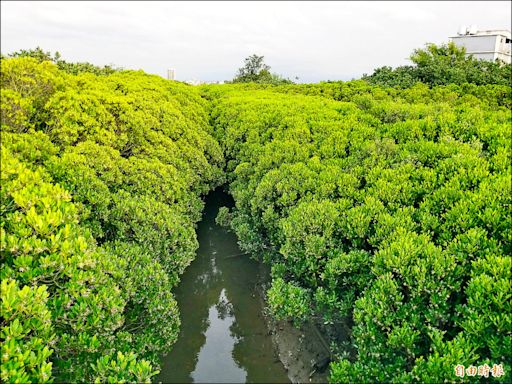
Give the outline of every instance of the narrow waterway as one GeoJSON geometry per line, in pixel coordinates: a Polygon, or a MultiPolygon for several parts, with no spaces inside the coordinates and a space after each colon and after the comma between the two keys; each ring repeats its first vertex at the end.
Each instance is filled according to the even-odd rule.
{"type": "Polygon", "coordinates": [[[269,271],[246,255],[241,255],[235,235],[214,223],[220,206],[232,206],[233,202],[229,195],[218,189],[208,195],[202,221],[198,225],[197,233],[200,246],[196,258],[185,272],[179,285],[175,291],[180,310],[182,322],[180,336],[171,353],[163,358],[161,373],[156,378],[156,382],[171,383],[266,383],[289,383],[287,373],[277,356],[262,313],[262,304],[256,290],[259,281],[267,277],[269,271]]]}

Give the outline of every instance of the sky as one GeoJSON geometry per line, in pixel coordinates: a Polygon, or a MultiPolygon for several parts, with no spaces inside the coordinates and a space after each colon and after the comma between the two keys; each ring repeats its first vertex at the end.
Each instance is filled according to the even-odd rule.
{"type": "Polygon", "coordinates": [[[60,52],[63,59],[70,61],[87,61],[97,65],[113,64],[126,69],[139,69],[165,77],[168,68],[175,68],[177,80],[219,81],[232,79],[246,57],[252,54],[263,55],[271,71],[293,80],[298,76],[298,82],[316,82],[324,80],[348,80],[372,73],[374,69],[386,65],[393,67],[410,64],[408,57],[414,49],[424,47],[426,43],[444,44],[464,25],[475,25],[480,29],[511,29],[512,1],[396,2],[373,1],[369,2],[330,1],[238,2],[141,2],[135,1],[89,2],[1,1],[1,54],[40,46],[44,51],[60,52]]]}

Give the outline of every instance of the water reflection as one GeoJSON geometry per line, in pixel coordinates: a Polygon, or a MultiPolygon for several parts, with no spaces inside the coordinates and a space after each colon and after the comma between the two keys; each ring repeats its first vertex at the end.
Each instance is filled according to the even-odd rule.
{"type": "Polygon", "coordinates": [[[246,371],[238,366],[231,356],[233,348],[238,339],[231,337],[230,327],[235,321],[232,304],[228,301],[225,295],[225,290],[222,290],[218,303],[209,309],[209,326],[205,334],[206,340],[200,351],[198,358],[198,362],[194,371],[191,376],[195,382],[207,382],[226,383],[230,382],[239,383],[245,382],[246,378],[246,371]]]}
{"type": "Polygon", "coordinates": [[[277,359],[261,313],[261,304],[254,291],[260,273],[264,273],[258,264],[246,256],[234,256],[240,253],[235,236],[215,224],[215,217],[220,206],[233,204],[227,195],[218,190],[208,196],[203,219],[197,230],[200,247],[196,259],[187,270],[175,292],[180,308],[182,324],[180,336],[171,353],[162,360],[162,370],[156,381],[173,383],[196,382],[289,382],[285,370],[277,359]]]}

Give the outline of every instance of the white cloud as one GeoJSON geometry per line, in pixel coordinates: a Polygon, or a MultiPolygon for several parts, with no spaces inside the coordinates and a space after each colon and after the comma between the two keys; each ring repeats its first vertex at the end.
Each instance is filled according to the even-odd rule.
{"type": "Polygon", "coordinates": [[[126,68],[144,69],[148,72],[164,75],[168,67],[176,68],[178,79],[222,80],[231,78],[246,56],[253,53],[263,54],[274,71],[290,77],[299,76],[302,81],[318,81],[324,79],[348,79],[359,76],[383,65],[403,65],[413,49],[421,47],[427,42],[442,43],[456,32],[460,25],[476,24],[483,28],[511,28],[511,2],[505,2],[275,2],[39,2],[2,2],[1,23],[1,44],[3,53],[40,46],[46,50],[61,52],[65,59],[87,61],[99,64],[113,63],[126,68]]]}

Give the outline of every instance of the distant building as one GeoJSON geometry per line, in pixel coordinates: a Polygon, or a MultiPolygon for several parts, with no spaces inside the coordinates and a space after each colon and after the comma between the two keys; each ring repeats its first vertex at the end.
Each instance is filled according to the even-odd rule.
{"type": "Polygon", "coordinates": [[[470,27],[461,27],[457,35],[450,38],[457,46],[466,48],[466,55],[473,55],[476,59],[492,61],[498,59],[510,65],[511,61],[511,32],[508,30],[492,30],[478,31],[474,25],[470,27]]]}
{"type": "Polygon", "coordinates": [[[168,69],[167,72],[167,79],[170,80],[175,80],[175,69],[168,69]]]}
{"type": "Polygon", "coordinates": [[[193,79],[191,80],[184,81],[188,84],[196,86],[206,84],[224,84],[224,81],[205,81],[193,79]]]}
{"type": "Polygon", "coordinates": [[[203,84],[204,84],[204,82],[200,80],[192,79],[193,80],[189,80],[185,81],[186,83],[191,85],[196,86],[203,84]]]}

